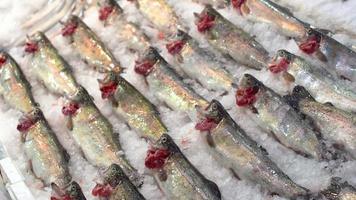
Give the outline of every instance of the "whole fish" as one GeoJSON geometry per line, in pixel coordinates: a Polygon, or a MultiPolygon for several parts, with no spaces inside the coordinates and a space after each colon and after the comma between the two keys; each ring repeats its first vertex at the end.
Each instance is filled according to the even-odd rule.
{"type": "Polygon", "coordinates": [[[30,64],[32,68],[32,73],[52,92],[64,96],[70,97],[74,95],[78,92],[78,84],[74,78],[71,73],[71,69],[69,65],[58,53],[58,52],[45,35],[41,32],[38,32],[31,36],[26,44],[25,50],[30,56],[30,64]]]}
{"type": "Polygon", "coordinates": [[[327,199],[332,200],[352,200],[356,199],[356,188],[346,182],[342,182],[341,178],[337,177],[333,177],[331,180],[331,183],[329,187],[325,190],[321,192],[327,199]]]}
{"type": "Polygon", "coordinates": [[[258,145],[255,141],[250,138],[240,126],[238,126],[219,102],[214,99],[207,108],[202,113],[202,121],[196,125],[196,129],[203,131],[210,131],[207,135],[208,144],[211,146],[212,155],[227,168],[232,169],[237,176],[259,184],[270,192],[275,193],[290,198],[295,198],[299,196],[307,196],[308,190],[296,184],[268,157],[268,153],[258,145]]]}
{"type": "Polygon", "coordinates": [[[208,4],[199,15],[195,13],[197,29],[207,39],[208,43],[223,54],[228,56],[232,58],[236,61],[251,68],[259,70],[266,68],[266,64],[269,60],[269,55],[262,45],[258,43],[255,39],[243,30],[236,26],[226,19],[213,8],[208,4]]]}
{"type": "Polygon", "coordinates": [[[356,78],[356,52],[345,46],[339,42],[322,32],[311,28],[308,28],[306,33],[304,37],[300,38],[295,38],[296,43],[299,45],[299,49],[307,55],[311,55],[316,58],[325,63],[328,70],[336,74],[340,77],[344,79],[350,80],[355,86],[356,78]]]}
{"type": "Polygon", "coordinates": [[[183,70],[187,75],[196,80],[203,86],[208,89],[215,90],[222,90],[229,91],[234,83],[232,75],[223,68],[224,64],[216,60],[212,54],[206,51],[200,47],[198,42],[191,37],[186,33],[180,30],[178,32],[166,45],[167,50],[171,54],[176,58],[179,68],[183,70]]]}
{"type": "Polygon", "coordinates": [[[31,93],[31,87],[30,85],[24,76],[21,70],[16,62],[10,55],[5,52],[0,52],[0,94],[8,105],[15,109],[24,113],[27,113],[33,110],[37,106],[35,102],[31,93]]]}
{"type": "MultiPolygon", "coordinates": [[[[86,159],[94,165],[100,167],[107,167],[114,163],[116,163],[120,165],[135,184],[140,185],[142,184],[141,179],[137,172],[128,162],[124,156],[120,147],[118,135],[113,132],[112,126],[108,120],[103,116],[93,102],[90,96],[84,88],[78,84],[76,84],[76,93],[70,95],[65,93],[64,95],[69,96],[67,104],[62,108],[62,112],[67,118],[67,124],[72,136],[77,144],[81,149],[86,159]]],[[[53,77],[56,71],[52,72],[52,65],[45,65],[48,61],[49,57],[44,57],[44,58],[36,62],[38,66],[42,66],[42,70],[46,71],[49,77],[53,77]]],[[[43,82],[47,88],[51,88],[47,85],[50,84],[61,86],[62,79],[55,79],[50,82],[47,82],[48,77],[42,76],[38,76],[39,80],[43,82]]],[[[66,77],[76,83],[74,76],[71,73],[67,72],[66,77]]],[[[51,47],[51,52],[54,52],[53,55],[62,59],[54,47],[51,47]]],[[[51,46],[49,41],[47,40],[47,46],[51,46]]],[[[41,47],[34,52],[41,51],[41,47]]],[[[57,92],[53,91],[51,92],[55,93],[57,92]]]]}
{"type": "Polygon", "coordinates": [[[154,93],[157,98],[164,103],[173,110],[186,112],[190,117],[194,118],[196,111],[195,106],[207,107],[208,103],[204,98],[200,96],[191,89],[188,85],[184,83],[182,79],[173,69],[159,54],[153,47],[148,49],[138,61],[136,61],[135,69],[136,73],[143,75],[148,84],[149,90],[154,93]]]}
{"type": "Polygon", "coordinates": [[[102,98],[111,100],[114,108],[114,111],[127,122],[129,126],[135,129],[145,138],[154,141],[158,140],[160,136],[168,131],[163,123],[160,118],[159,113],[153,104],[142,94],[132,85],[122,77],[110,71],[103,80],[99,80],[100,88],[102,94],[102,98]]]}
{"type": "Polygon", "coordinates": [[[274,73],[278,73],[283,72],[289,75],[286,77],[292,76],[292,80],[298,85],[305,87],[316,100],[322,103],[330,102],[335,106],[339,108],[343,109],[347,111],[356,111],[356,92],[346,86],[334,77],[328,71],[321,67],[312,65],[300,57],[294,55],[284,50],[279,50],[276,55],[272,62],[269,66],[270,71],[274,73]]]}
{"type": "Polygon", "coordinates": [[[137,52],[141,52],[148,48],[150,45],[148,37],[139,29],[137,25],[133,23],[128,21],[125,16],[121,7],[117,4],[115,0],[101,0],[101,6],[99,12],[99,20],[105,25],[103,26],[111,25],[116,28],[117,32],[115,34],[119,41],[124,43],[126,47],[132,50],[137,52]]]}
{"type": "Polygon", "coordinates": [[[71,43],[75,50],[77,54],[79,54],[82,60],[90,66],[97,69],[102,72],[113,71],[117,73],[122,72],[123,69],[110,51],[104,44],[96,35],[79,17],[72,15],[67,21],[64,25],[64,27],[62,30],[62,35],[67,38],[71,43]]]}
{"type": "Polygon", "coordinates": [[[168,4],[166,0],[135,0],[136,3],[139,10],[144,16],[147,19],[160,31],[163,33],[168,34],[174,34],[179,28],[183,28],[181,24],[180,24],[177,16],[175,12],[172,7],[168,4]]]}
{"type": "Polygon", "coordinates": [[[126,159],[119,143],[118,134],[114,132],[111,124],[100,112],[92,101],[91,97],[83,87],[81,87],[77,95],[71,100],[66,103],[62,109],[62,113],[66,116],[70,125],[71,134],[75,141],[81,149],[86,159],[91,163],[99,167],[109,167],[113,162],[119,165],[136,185],[142,185],[142,180],[138,173],[129,163],[126,159]]]}
{"type": "Polygon", "coordinates": [[[135,186],[131,183],[129,179],[125,174],[123,170],[118,165],[114,164],[112,164],[104,173],[102,183],[97,183],[95,187],[94,187],[92,191],[92,195],[101,198],[105,198],[109,200],[144,200],[145,198],[140,193],[135,186]]]}
{"type": "Polygon", "coordinates": [[[322,146],[317,137],[317,134],[309,124],[281,97],[271,89],[265,86],[253,76],[249,74],[245,74],[240,81],[240,84],[236,96],[236,102],[239,107],[249,107],[255,117],[252,117],[262,126],[273,133],[273,134],[280,143],[290,148],[299,153],[319,159],[323,157],[322,146]]]}
{"type": "Polygon", "coordinates": [[[258,22],[262,22],[270,24],[274,26],[280,30],[286,36],[299,38],[303,37],[306,33],[306,27],[309,27],[309,25],[296,18],[288,9],[277,4],[272,1],[268,0],[231,0],[230,2],[232,5],[241,15],[258,22]]]}
{"type": "Polygon", "coordinates": [[[59,188],[56,184],[52,184],[52,193],[51,200],[86,200],[86,198],[83,193],[78,183],[74,181],[73,181],[68,185],[64,187],[66,188],[59,188]]]}
{"type": "Polygon", "coordinates": [[[220,191],[215,183],[205,178],[189,161],[180,150],[169,135],[165,134],[161,136],[161,137],[148,152],[145,162],[145,166],[152,171],[155,179],[161,189],[168,199],[184,200],[188,199],[195,200],[199,199],[212,200],[216,200],[221,199],[220,191]]]}
{"type": "Polygon", "coordinates": [[[193,0],[193,2],[201,3],[202,4],[207,5],[211,5],[217,8],[224,8],[228,6],[230,0],[193,0]]]}
{"type": "Polygon", "coordinates": [[[323,136],[325,138],[335,142],[349,151],[354,158],[356,158],[356,114],[346,112],[338,109],[330,105],[320,103],[314,100],[307,90],[301,86],[296,86],[294,89],[292,94],[285,97],[291,105],[299,111],[311,118],[323,136]]]}
{"type": "Polygon", "coordinates": [[[68,185],[71,181],[71,176],[69,173],[68,164],[69,156],[61,145],[45,119],[42,113],[39,109],[35,109],[29,113],[24,114],[19,121],[17,129],[21,134],[22,139],[24,143],[24,147],[26,155],[30,162],[30,167],[36,177],[43,181],[44,184],[48,186],[53,183],[57,185],[62,188],[68,185]]]}

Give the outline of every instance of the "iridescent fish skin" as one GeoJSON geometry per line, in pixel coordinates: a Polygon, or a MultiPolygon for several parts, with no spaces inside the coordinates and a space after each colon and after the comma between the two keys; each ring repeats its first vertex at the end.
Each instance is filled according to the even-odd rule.
{"type": "Polygon", "coordinates": [[[21,130],[22,137],[24,141],[24,147],[27,158],[30,160],[32,170],[36,176],[43,181],[45,185],[49,186],[53,183],[57,185],[62,188],[69,184],[71,180],[71,177],[69,173],[68,164],[69,156],[61,145],[45,119],[42,113],[39,109],[36,109],[26,114],[20,119],[20,124],[26,121],[30,120],[33,124],[25,130],[21,130]]]}
{"type": "Polygon", "coordinates": [[[145,78],[148,84],[149,90],[154,93],[157,98],[164,103],[173,110],[186,112],[189,116],[193,118],[196,113],[195,106],[206,107],[209,103],[202,97],[193,91],[188,85],[184,83],[182,79],[173,69],[159,54],[155,49],[151,47],[144,54],[137,63],[143,62],[147,62],[151,63],[151,68],[145,78]]]}
{"type": "Polygon", "coordinates": [[[269,60],[269,55],[262,45],[256,41],[253,37],[240,28],[236,26],[226,19],[213,8],[208,5],[204,9],[200,14],[196,14],[196,23],[199,27],[199,21],[203,19],[207,16],[211,18],[211,23],[212,23],[210,27],[200,31],[205,38],[206,38],[210,45],[222,53],[222,54],[227,55],[232,58],[236,61],[250,68],[260,70],[266,68],[266,64],[269,60]]]}
{"type": "Polygon", "coordinates": [[[231,118],[227,112],[219,102],[215,100],[213,100],[203,113],[203,119],[207,118],[212,120],[216,123],[215,127],[211,129],[207,135],[208,143],[211,147],[211,151],[213,156],[228,169],[232,169],[239,177],[259,184],[270,192],[275,193],[290,198],[294,198],[307,195],[308,190],[294,183],[273,161],[268,158],[268,153],[246,134],[244,130],[231,118]]]}
{"type": "Polygon", "coordinates": [[[290,104],[298,110],[313,120],[313,123],[317,126],[318,130],[322,133],[323,137],[334,142],[343,147],[350,152],[353,157],[356,158],[356,116],[355,114],[340,110],[330,105],[320,103],[314,100],[313,98],[305,88],[301,86],[296,86],[294,89],[292,94],[285,97],[290,104]]]}
{"type": "Polygon", "coordinates": [[[238,5],[238,8],[234,7],[243,15],[255,21],[271,24],[280,30],[285,35],[291,37],[295,37],[300,38],[304,36],[306,32],[305,27],[309,27],[309,25],[301,21],[294,16],[288,9],[277,4],[269,0],[243,0],[241,5],[238,5]]]}
{"type": "Polygon", "coordinates": [[[356,188],[346,182],[342,182],[341,178],[337,177],[333,177],[331,180],[331,183],[329,187],[325,190],[321,192],[328,200],[352,200],[356,199],[356,188]]]}
{"type": "Polygon", "coordinates": [[[215,90],[220,90],[229,91],[234,83],[233,76],[223,68],[224,64],[216,60],[212,54],[206,51],[199,46],[198,42],[191,37],[186,33],[182,31],[178,31],[174,38],[167,44],[168,50],[169,52],[169,44],[173,44],[178,42],[183,45],[183,46],[179,52],[171,52],[176,59],[179,68],[183,70],[187,75],[196,80],[203,86],[208,89],[215,90]]]}
{"type": "Polygon", "coordinates": [[[81,59],[91,67],[95,68],[102,72],[114,71],[118,73],[123,70],[119,63],[114,56],[110,51],[92,30],[78,17],[73,15],[67,21],[64,26],[62,35],[70,41],[76,52],[76,53],[80,55],[81,59]],[[65,31],[66,29],[70,30],[66,35],[65,31]]]}
{"type": "Polygon", "coordinates": [[[336,74],[341,78],[349,80],[355,85],[356,79],[356,52],[347,47],[326,34],[312,28],[308,28],[305,36],[299,39],[295,38],[296,43],[298,44],[300,49],[303,51],[303,44],[308,44],[308,41],[315,42],[315,48],[310,51],[305,53],[311,55],[318,59],[326,64],[326,68],[332,73],[336,74]]]}
{"type": "Polygon", "coordinates": [[[3,60],[0,64],[0,94],[8,105],[17,110],[23,113],[27,113],[33,110],[37,106],[35,102],[31,93],[31,87],[15,60],[8,54],[5,52],[0,52],[0,60],[3,60]]]}
{"type": "Polygon", "coordinates": [[[59,55],[57,51],[45,35],[41,32],[38,32],[29,38],[28,44],[36,45],[38,49],[30,54],[30,64],[32,68],[32,73],[45,85],[47,89],[54,93],[64,96],[70,97],[78,92],[78,85],[72,74],[71,69],[68,63],[59,55]]]}
{"type": "Polygon", "coordinates": [[[175,12],[172,7],[168,4],[166,0],[136,0],[138,7],[138,8],[143,15],[159,30],[167,34],[174,34],[177,30],[178,28],[182,28],[177,17],[175,12]]]}
{"type": "Polygon", "coordinates": [[[109,167],[113,162],[119,165],[136,185],[141,185],[142,181],[140,176],[136,170],[132,167],[126,159],[119,142],[118,134],[113,132],[113,128],[109,121],[103,116],[92,101],[91,97],[83,87],[81,87],[78,93],[69,104],[76,104],[77,108],[73,113],[67,116],[68,120],[71,124],[71,134],[75,141],[81,149],[86,159],[95,166],[102,167],[109,167]]]}
{"type": "Polygon", "coordinates": [[[107,184],[111,186],[113,190],[110,195],[108,199],[109,200],[143,200],[145,199],[141,193],[138,190],[131,182],[122,169],[118,165],[114,164],[113,164],[105,171],[103,179],[103,185],[107,185],[107,184]]]}
{"type": "Polygon", "coordinates": [[[123,42],[128,49],[133,50],[137,52],[142,52],[150,46],[149,39],[139,28],[136,24],[128,21],[125,16],[121,7],[117,4],[115,0],[103,0],[101,4],[101,11],[105,9],[110,9],[111,11],[105,20],[103,15],[100,19],[104,25],[104,26],[111,25],[117,30],[115,36],[118,38],[119,42],[123,42]]]}
{"type": "Polygon", "coordinates": [[[342,83],[326,70],[324,68],[312,65],[300,57],[294,55],[284,50],[279,50],[273,62],[279,62],[283,59],[289,63],[285,70],[288,74],[293,76],[294,82],[298,85],[305,87],[316,100],[321,103],[331,102],[334,106],[347,111],[356,111],[356,93],[342,83]]]}
{"type": "Polygon", "coordinates": [[[255,95],[256,99],[250,106],[254,111],[252,115],[255,115],[256,120],[262,124],[264,128],[273,133],[280,143],[296,151],[305,155],[310,156],[319,160],[323,158],[322,145],[318,139],[317,134],[309,124],[280,96],[268,87],[264,86],[262,82],[258,81],[256,78],[249,74],[245,74],[242,78],[240,82],[239,88],[258,88],[257,94],[255,95]]]}
{"type": "Polygon", "coordinates": [[[84,195],[80,186],[77,182],[73,181],[71,183],[67,185],[63,188],[57,187],[59,186],[53,183],[51,186],[52,187],[52,191],[51,200],[63,199],[78,200],[86,200],[86,198],[84,195]]]}
{"type": "Polygon", "coordinates": [[[159,113],[153,104],[142,94],[132,85],[126,80],[122,77],[113,73],[109,73],[104,80],[99,81],[101,85],[105,85],[114,83],[117,85],[113,95],[112,95],[110,99],[113,103],[114,111],[127,122],[128,125],[138,131],[141,136],[147,139],[154,141],[158,140],[160,136],[168,131],[163,123],[160,118],[159,113]]]}
{"type": "Polygon", "coordinates": [[[165,161],[165,162],[161,169],[157,170],[152,170],[154,177],[158,184],[160,188],[164,193],[167,197],[167,199],[174,199],[181,200],[185,199],[214,200],[221,200],[221,195],[219,189],[215,183],[205,178],[190,162],[184,155],[177,146],[169,135],[165,134],[155,143],[154,148],[163,149],[169,151],[170,155],[165,161]]]}

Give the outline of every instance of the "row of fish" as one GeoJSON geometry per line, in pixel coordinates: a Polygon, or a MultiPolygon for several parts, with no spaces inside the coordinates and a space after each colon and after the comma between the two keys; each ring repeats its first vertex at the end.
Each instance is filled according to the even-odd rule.
{"type": "MultiPolygon", "coordinates": [[[[279,51],[276,57],[271,59],[266,50],[251,36],[227,20],[209,5],[200,14],[196,14],[198,31],[202,33],[212,47],[229,56],[237,62],[255,69],[267,69],[273,73],[285,73],[288,81],[294,81],[298,85],[290,96],[282,97],[251,75],[245,74],[238,83],[229,72],[222,67],[224,64],[199,47],[198,43],[183,30],[172,8],[163,0],[152,1],[136,0],[139,10],[161,30],[172,35],[166,45],[167,51],[175,57],[179,66],[187,75],[196,80],[208,89],[228,91],[235,88],[237,106],[246,109],[284,145],[302,154],[319,159],[325,159],[325,150],[316,130],[303,116],[312,118],[324,138],[340,143],[355,157],[355,114],[335,108],[336,107],[350,111],[356,111],[354,91],[342,85],[338,78],[323,68],[311,65],[301,58],[283,50],[279,51]],[[328,101],[335,106],[322,104],[328,101]],[[239,51],[243,46],[246,51],[239,51]]],[[[232,169],[237,176],[258,184],[269,191],[290,198],[312,196],[311,192],[295,183],[268,157],[268,153],[247,135],[234,121],[219,102],[215,100],[208,102],[185,83],[182,78],[155,48],[150,47],[150,41],[136,26],[126,20],[121,8],[113,1],[104,1],[99,11],[99,19],[106,25],[117,26],[120,39],[126,43],[129,49],[133,49],[141,54],[135,65],[135,72],[143,76],[150,91],[163,103],[173,110],[185,112],[193,121],[198,120],[196,129],[207,133],[206,137],[212,153],[227,169],[232,169]]],[[[87,65],[104,73],[106,77],[97,84],[103,98],[109,100],[113,109],[132,129],[152,143],[152,147],[148,152],[145,162],[146,167],[151,170],[160,188],[169,199],[220,199],[221,195],[215,183],[208,180],[188,161],[167,133],[167,128],[163,123],[155,106],[131,84],[120,75],[124,69],[105,45],[78,17],[72,16],[64,25],[62,35],[67,38],[74,50],[87,65]]],[[[44,34],[38,33],[31,37],[26,46],[34,75],[54,94],[65,97],[68,101],[61,111],[68,117],[68,127],[77,145],[81,148],[87,160],[95,166],[107,168],[102,183],[98,183],[92,191],[93,195],[113,199],[144,199],[136,188],[142,184],[141,177],[125,158],[120,147],[117,134],[113,132],[112,126],[96,107],[87,91],[76,82],[68,64],[56,51],[44,34]]],[[[25,82],[22,93],[13,93],[17,86],[9,88],[4,98],[10,98],[7,102],[26,114],[22,122],[21,130],[40,118],[44,119],[43,115],[39,116],[38,107],[30,93],[29,85],[17,66],[20,75],[17,82],[25,82]]],[[[355,190],[350,185],[341,184],[337,195],[355,195],[355,190]]],[[[242,13],[246,11],[250,1],[243,1],[240,6],[242,13]]],[[[4,73],[4,84],[11,77],[4,73]]],[[[59,149],[64,152],[58,141],[54,139],[59,149]]],[[[29,145],[30,151],[37,148],[29,145]]],[[[52,138],[56,138],[52,132],[52,138]]]]}

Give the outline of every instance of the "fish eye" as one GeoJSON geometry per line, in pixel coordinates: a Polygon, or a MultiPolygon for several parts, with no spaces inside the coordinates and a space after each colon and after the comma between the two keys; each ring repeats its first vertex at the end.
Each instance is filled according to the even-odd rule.
{"type": "Polygon", "coordinates": [[[161,141],[163,142],[161,143],[166,143],[168,140],[166,136],[162,137],[161,141]]]}
{"type": "Polygon", "coordinates": [[[215,102],[212,106],[212,110],[216,111],[217,109],[218,111],[218,106],[215,102]]]}

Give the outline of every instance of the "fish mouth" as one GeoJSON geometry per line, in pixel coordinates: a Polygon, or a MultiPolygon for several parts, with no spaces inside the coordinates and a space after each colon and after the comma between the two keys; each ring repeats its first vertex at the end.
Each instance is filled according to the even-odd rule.
{"type": "Polygon", "coordinates": [[[291,63],[292,59],[292,54],[291,54],[285,50],[278,50],[275,56],[273,57],[268,65],[268,68],[271,72],[276,74],[287,70],[290,63],[291,63]]]}

